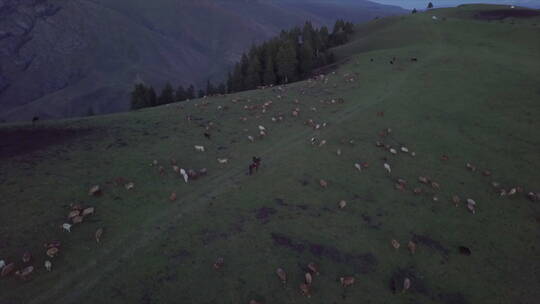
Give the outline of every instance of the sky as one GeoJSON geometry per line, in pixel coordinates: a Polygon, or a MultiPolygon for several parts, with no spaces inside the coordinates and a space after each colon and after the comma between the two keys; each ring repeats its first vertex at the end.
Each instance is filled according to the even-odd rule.
{"type": "MultiPolygon", "coordinates": [[[[461,4],[474,3],[482,3],[505,4],[511,4],[527,6],[540,8],[540,0],[431,0],[435,7],[441,7],[456,6],[461,4]]],[[[405,8],[409,9],[416,8],[425,8],[430,1],[430,0],[372,0],[370,1],[386,4],[396,5],[405,8]]]]}

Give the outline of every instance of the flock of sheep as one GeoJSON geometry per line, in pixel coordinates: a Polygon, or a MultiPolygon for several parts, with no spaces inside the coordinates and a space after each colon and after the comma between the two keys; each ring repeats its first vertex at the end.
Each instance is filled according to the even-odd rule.
{"type": "MultiPolygon", "coordinates": [[[[392,128],[387,128],[377,133],[379,140],[375,142],[375,146],[389,153],[382,163],[382,169],[393,182],[393,186],[397,191],[408,192],[414,195],[420,195],[424,193],[433,193],[433,202],[441,199],[437,193],[441,187],[439,183],[426,176],[419,176],[416,186],[402,178],[393,176],[392,163],[401,156],[414,158],[417,154],[404,145],[392,146],[384,142],[386,138],[393,136],[392,128]]],[[[22,279],[27,279],[34,271],[32,255],[27,251],[22,258],[22,265],[18,262],[0,260],[1,277],[5,277],[13,274],[22,279]]],[[[82,224],[85,218],[94,215],[95,208],[90,206],[84,207],[79,204],[73,204],[67,217],[69,221],[60,225],[65,232],[71,232],[72,226],[82,224]]],[[[243,123],[253,119],[260,120],[271,111],[274,101],[267,101],[261,104],[245,104],[242,109],[246,111],[248,115],[241,115],[240,119],[243,123]]],[[[311,286],[315,276],[320,275],[319,266],[314,263],[308,263],[305,269],[304,281],[299,284],[300,293],[310,298],[312,294],[311,286]]],[[[175,159],[171,159],[171,168],[186,183],[208,174],[208,170],[204,168],[197,170],[180,168],[175,159]]],[[[289,115],[279,111],[269,118],[274,123],[279,123],[288,117],[297,121],[304,111],[300,106],[300,102],[296,98],[292,103],[289,115]]],[[[50,272],[52,268],[52,260],[59,254],[61,246],[60,241],[52,241],[44,245],[44,253],[47,257],[43,267],[50,272]]],[[[525,192],[520,186],[503,187],[497,182],[492,182],[493,187],[497,189],[501,196],[510,196],[525,192]]],[[[251,143],[265,138],[269,133],[267,128],[259,122],[256,129],[256,134],[247,134],[247,140],[251,143]]],[[[328,122],[309,119],[302,123],[317,132],[329,126],[328,122]]],[[[472,198],[466,197],[465,202],[466,209],[474,215],[477,211],[478,203],[472,198]]],[[[322,75],[308,81],[308,85],[313,87],[319,83],[324,84],[328,83],[328,77],[322,75]]],[[[309,140],[312,145],[321,148],[327,144],[328,140],[313,136],[309,140]]],[[[354,276],[344,276],[338,280],[345,287],[353,286],[355,282],[354,276]]],[[[369,162],[355,162],[354,167],[357,171],[362,172],[369,170],[370,166],[369,162]]],[[[321,100],[321,106],[339,105],[344,103],[344,99],[321,100]]],[[[210,139],[214,125],[211,121],[202,125],[205,130],[204,136],[210,139]]],[[[287,272],[279,267],[276,272],[278,278],[283,284],[287,284],[287,272]]],[[[285,86],[271,88],[278,93],[277,100],[284,100],[285,86]]],[[[155,159],[150,165],[157,167],[160,175],[165,175],[166,169],[155,159]]],[[[402,287],[403,293],[412,287],[413,283],[410,278],[405,278],[402,287]]],[[[217,270],[222,269],[225,265],[223,258],[218,258],[212,266],[217,270]]],[[[90,189],[89,195],[96,196],[101,194],[101,187],[96,185],[90,189]]],[[[410,240],[407,245],[410,254],[415,254],[418,245],[410,240]]],[[[204,99],[195,104],[195,108],[207,108],[211,103],[204,99]]],[[[458,194],[452,194],[452,203],[458,207],[462,200],[458,194]]],[[[103,228],[98,228],[95,233],[95,241],[99,243],[103,233],[103,228]]],[[[528,192],[527,197],[532,200],[540,200],[540,193],[528,192]]],[[[204,145],[193,145],[195,152],[203,153],[207,151],[204,145]]],[[[224,157],[218,157],[217,162],[222,165],[228,164],[231,159],[224,157]]],[[[389,243],[397,251],[401,246],[398,240],[393,239],[389,243]]],[[[354,82],[355,76],[347,74],[343,77],[347,83],[354,82]]],[[[465,167],[472,172],[481,171],[469,162],[465,167]]],[[[320,178],[319,185],[324,188],[330,187],[328,181],[320,178]]],[[[230,105],[219,105],[216,111],[226,111],[230,109],[230,105]]],[[[129,190],[135,186],[132,182],[123,182],[124,187],[129,190]]],[[[346,200],[341,200],[337,203],[339,208],[346,208],[347,204],[346,200]]],[[[169,197],[170,202],[177,200],[177,192],[172,192],[169,197]]],[[[483,170],[481,175],[488,176],[492,175],[490,170],[483,170]]],[[[318,112],[317,107],[310,107],[306,112],[318,112]]],[[[342,155],[342,149],[338,148],[336,152],[337,157],[342,155]]],[[[230,101],[234,105],[243,100],[233,99],[230,101]]],[[[445,161],[450,157],[443,155],[440,160],[445,161]]],[[[376,116],[384,116],[384,112],[378,112],[376,116]]],[[[250,304],[258,304],[256,300],[251,300],[250,304]]],[[[354,144],[354,140],[350,139],[347,143],[354,144]]],[[[188,115],[187,119],[191,122],[192,116],[188,115]]],[[[249,133],[248,128],[243,131],[249,133]]]]}

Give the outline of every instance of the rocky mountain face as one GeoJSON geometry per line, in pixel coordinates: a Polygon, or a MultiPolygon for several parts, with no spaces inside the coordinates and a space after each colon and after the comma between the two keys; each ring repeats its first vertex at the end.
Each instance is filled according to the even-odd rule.
{"type": "Polygon", "coordinates": [[[358,23],[379,16],[404,13],[400,8],[375,4],[367,1],[289,0],[264,1],[232,0],[0,0],[0,120],[7,121],[26,120],[36,115],[42,118],[54,118],[80,116],[128,110],[129,104],[129,93],[134,83],[143,82],[160,88],[166,81],[171,81],[173,85],[202,84],[208,79],[220,81],[231,65],[250,45],[266,40],[281,30],[310,20],[317,25],[331,25],[338,17],[358,23]]]}

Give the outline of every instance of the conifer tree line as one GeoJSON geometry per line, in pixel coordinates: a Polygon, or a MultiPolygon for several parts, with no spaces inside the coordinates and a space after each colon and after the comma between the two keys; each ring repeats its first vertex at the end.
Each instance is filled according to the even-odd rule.
{"type": "MultiPolygon", "coordinates": [[[[296,27],[288,31],[282,31],[280,35],[258,46],[254,45],[248,52],[243,54],[240,60],[229,73],[226,82],[215,85],[208,80],[205,88],[199,88],[197,93],[199,97],[230,93],[255,89],[260,86],[283,84],[300,80],[310,76],[314,69],[330,64],[334,62],[334,55],[329,49],[333,47],[347,43],[354,27],[353,23],[342,20],[337,20],[331,33],[326,26],[315,28],[310,22],[306,22],[303,27],[296,27]]],[[[195,98],[195,87],[192,85],[185,89],[180,85],[175,91],[171,84],[167,83],[158,97],[151,86],[147,87],[143,84],[136,84],[132,93],[131,104],[133,109],[156,106],[195,98]]]]}

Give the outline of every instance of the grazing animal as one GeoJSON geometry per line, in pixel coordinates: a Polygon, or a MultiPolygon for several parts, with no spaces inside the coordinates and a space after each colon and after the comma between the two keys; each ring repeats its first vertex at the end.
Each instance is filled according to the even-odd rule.
{"type": "Polygon", "coordinates": [[[338,204],[339,208],[343,209],[344,208],[345,208],[347,204],[345,200],[340,200],[338,204]]]}
{"type": "Polygon", "coordinates": [[[83,222],[83,217],[81,216],[77,216],[73,218],[72,219],[72,223],[74,224],[78,224],[83,222]]]}
{"type": "Polygon", "coordinates": [[[415,254],[416,250],[416,245],[413,241],[409,241],[408,246],[408,248],[411,254],[415,254]]]}
{"type": "Polygon", "coordinates": [[[213,265],[213,268],[217,270],[221,269],[224,265],[224,258],[220,257],[218,257],[213,265]]]}
{"type": "Polygon", "coordinates": [[[50,272],[52,268],[52,264],[51,261],[47,260],[44,263],[44,268],[45,266],[46,270],[50,272]]]}
{"type": "Polygon", "coordinates": [[[266,131],[265,127],[261,125],[258,126],[258,127],[260,131],[266,131]]]}
{"type": "Polygon", "coordinates": [[[276,271],[276,273],[279,278],[282,282],[284,284],[286,284],[287,278],[286,272],[281,268],[277,268],[276,271]]]}
{"type": "Polygon", "coordinates": [[[319,271],[318,270],[318,265],[313,262],[312,262],[307,265],[308,270],[313,274],[320,275],[319,271]]]}
{"type": "Polygon", "coordinates": [[[416,62],[419,60],[415,57],[414,57],[412,58],[411,59],[412,62],[416,62]]]}
{"type": "Polygon", "coordinates": [[[100,194],[101,194],[101,190],[99,185],[96,185],[92,186],[89,190],[89,195],[92,196],[96,196],[100,194]]]}
{"type": "Polygon", "coordinates": [[[476,166],[473,165],[469,163],[467,163],[466,166],[469,170],[474,172],[475,170],[476,172],[476,166]]]}
{"type": "Polygon", "coordinates": [[[130,190],[134,188],[134,183],[132,182],[130,182],[124,185],[126,190],[130,190]]]}
{"type": "Polygon", "coordinates": [[[195,145],[194,147],[196,151],[201,152],[205,152],[205,150],[204,146],[199,145],[195,145]]]}
{"type": "Polygon", "coordinates": [[[95,208],[93,207],[87,207],[89,208],[85,208],[82,212],[82,216],[85,217],[83,216],[93,215],[95,210],[95,208]]]}
{"type": "Polygon", "coordinates": [[[0,270],[2,270],[6,265],[5,261],[4,260],[0,260],[0,270]]]}
{"type": "Polygon", "coordinates": [[[185,170],[186,169],[181,168],[180,170],[180,174],[183,176],[185,183],[188,183],[188,175],[185,170]]]}
{"type": "Polygon", "coordinates": [[[411,284],[411,280],[409,278],[405,278],[403,284],[403,288],[402,292],[404,292],[408,290],[409,288],[410,290],[411,284]]]}
{"type": "Polygon", "coordinates": [[[448,161],[449,159],[450,158],[446,155],[442,155],[441,158],[442,161],[448,161]]]}
{"type": "Polygon", "coordinates": [[[302,283],[299,287],[302,294],[307,297],[309,298],[311,297],[310,292],[310,288],[308,284],[302,283]]]}
{"type": "Polygon", "coordinates": [[[420,187],[416,187],[417,188],[414,188],[413,192],[415,193],[413,194],[418,194],[422,193],[422,189],[420,187]]]}
{"type": "Polygon", "coordinates": [[[355,282],[355,278],[351,276],[345,276],[347,277],[342,277],[341,276],[340,281],[343,287],[347,287],[352,286],[355,282]]]}
{"type": "Polygon", "coordinates": [[[98,228],[95,233],[95,237],[96,243],[100,243],[100,240],[102,236],[104,230],[102,229],[104,228],[98,228]]]}
{"type": "Polygon", "coordinates": [[[248,139],[250,142],[254,142],[254,140],[253,136],[249,135],[248,138],[248,139]]]}
{"type": "Polygon", "coordinates": [[[402,148],[401,146],[401,151],[405,153],[408,153],[409,152],[408,148],[407,148],[403,146],[402,148]]]}
{"type": "Polygon", "coordinates": [[[391,149],[389,150],[392,154],[396,155],[394,154],[397,154],[397,151],[393,148],[389,148],[391,149]]]}
{"type": "Polygon", "coordinates": [[[321,179],[320,178],[319,183],[322,188],[327,188],[328,184],[328,182],[323,179],[321,179]]]}
{"type": "Polygon", "coordinates": [[[354,165],[357,170],[361,172],[362,171],[362,167],[359,163],[355,163],[354,165]]]}
{"type": "Polygon", "coordinates": [[[388,163],[384,163],[384,168],[389,172],[387,173],[391,173],[391,168],[389,164],[388,163]]]}
{"type": "Polygon", "coordinates": [[[327,143],[327,141],[326,140],[323,140],[319,143],[319,147],[321,147],[327,143]]]}
{"type": "Polygon", "coordinates": [[[32,273],[34,269],[34,267],[33,266],[30,266],[26,267],[21,270],[16,271],[15,274],[17,277],[23,280],[26,280],[32,273]]]}
{"type": "Polygon", "coordinates": [[[226,158],[219,158],[217,159],[218,163],[222,164],[226,164],[228,163],[228,159],[226,158]]]}
{"type": "Polygon", "coordinates": [[[397,240],[393,239],[392,238],[391,243],[392,247],[396,249],[396,250],[400,248],[400,244],[397,240]]]}
{"type": "Polygon", "coordinates": [[[80,215],[80,211],[78,210],[72,210],[68,215],[68,219],[72,219],[73,218],[80,215]]]}
{"type": "Polygon", "coordinates": [[[71,232],[71,229],[72,225],[68,223],[64,223],[62,226],[62,228],[64,231],[71,232]]]}
{"type": "Polygon", "coordinates": [[[59,248],[57,247],[54,247],[47,249],[46,254],[48,256],[51,258],[53,258],[58,254],[59,250],[59,248]]]}
{"type": "Polygon", "coordinates": [[[436,182],[431,182],[431,186],[435,189],[440,189],[440,185],[436,182]]]}
{"type": "Polygon", "coordinates": [[[210,140],[211,139],[211,135],[207,132],[204,132],[204,137],[210,140]]]}
{"type": "Polygon", "coordinates": [[[418,180],[422,183],[424,184],[428,184],[429,182],[429,178],[423,176],[419,176],[418,180]]]}
{"type": "Polygon", "coordinates": [[[485,170],[481,173],[485,176],[491,176],[492,175],[491,171],[487,170],[485,170]]]}
{"type": "Polygon", "coordinates": [[[305,273],[305,282],[307,285],[311,285],[312,281],[312,276],[310,272],[306,272],[308,273],[305,273]]]}
{"type": "Polygon", "coordinates": [[[10,263],[6,265],[2,268],[2,270],[0,274],[1,277],[4,277],[9,275],[14,271],[15,267],[15,263],[10,263]]]}
{"type": "Polygon", "coordinates": [[[177,197],[177,196],[176,192],[172,192],[169,197],[169,200],[172,201],[176,201],[177,197]]]}
{"type": "Polygon", "coordinates": [[[341,156],[342,152],[341,149],[337,149],[336,154],[339,156],[341,156]]]}
{"type": "Polygon", "coordinates": [[[467,198],[467,207],[469,211],[473,214],[475,214],[475,211],[476,203],[473,199],[467,198]]]}
{"type": "Polygon", "coordinates": [[[158,171],[161,176],[165,175],[165,170],[163,166],[159,166],[158,171]]]}
{"type": "Polygon", "coordinates": [[[460,202],[460,200],[459,196],[455,195],[453,195],[452,200],[456,207],[457,207],[460,202]]]}
{"type": "Polygon", "coordinates": [[[22,259],[23,263],[27,263],[31,261],[32,256],[30,252],[27,251],[23,253],[22,259]]]}

